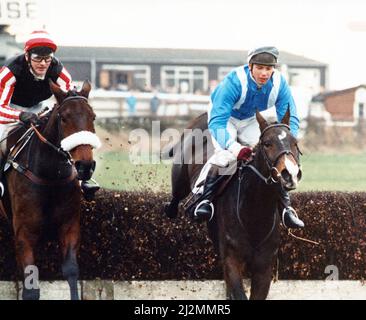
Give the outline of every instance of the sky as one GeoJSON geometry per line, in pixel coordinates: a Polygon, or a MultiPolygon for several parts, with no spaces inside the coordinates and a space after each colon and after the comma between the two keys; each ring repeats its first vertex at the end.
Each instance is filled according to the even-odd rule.
{"type": "MultiPolygon", "coordinates": [[[[329,64],[329,89],[342,89],[366,83],[366,0],[227,0],[94,0],[40,0],[40,22],[56,39],[62,45],[101,46],[178,48],[247,50],[260,45],[275,45],[281,50],[329,64]]],[[[29,28],[39,27],[33,24],[29,28]]]]}

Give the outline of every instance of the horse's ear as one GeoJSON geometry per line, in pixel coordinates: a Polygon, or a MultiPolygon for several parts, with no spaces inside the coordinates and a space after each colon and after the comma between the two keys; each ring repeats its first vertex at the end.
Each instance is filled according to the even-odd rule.
{"type": "Polygon", "coordinates": [[[289,125],[290,115],[290,108],[288,108],[281,122],[283,124],[289,125]]]}
{"type": "Polygon", "coordinates": [[[59,104],[66,98],[67,94],[68,93],[64,92],[57,84],[55,84],[50,78],[49,83],[51,91],[54,95],[56,99],[59,104]]]}
{"type": "Polygon", "coordinates": [[[88,98],[89,94],[91,90],[91,83],[87,80],[85,80],[83,84],[82,88],[80,92],[80,95],[85,96],[83,97],[88,98]]]}
{"type": "Polygon", "coordinates": [[[258,110],[256,112],[256,118],[258,122],[260,127],[260,131],[262,132],[268,125],[267,121],[265,120],[258,110]]]}

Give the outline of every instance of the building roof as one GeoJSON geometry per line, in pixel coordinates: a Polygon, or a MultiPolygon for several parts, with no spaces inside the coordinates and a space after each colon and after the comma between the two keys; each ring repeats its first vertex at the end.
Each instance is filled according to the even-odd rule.
{"type": "Polygon", "coordinates": [[[327,97],[332,96],[342,95],[345,94],[355,91],[360,88],[366,88],[366,84],[362,84],[357,86],[341,90],[336,90],[324,92],[317,95],[312,98],[312,102],[323,102],[327,97]]]}
{"type": "MultiPolygon", "coordinates": [[[[60,46],[57,55],[62,60],[90,60],[95,59],[96,61],[109,62],[138,63],[167,63],[175,64],[179,63],[186,64],[200,64],[235,65],[246,64],[247,51],[235,50],[179,49],[153,48],[138,48],[104,47],[90,47],[60,46]]],[[[283,51],[280,54],[280,63],[284,63],[293,66],[307,66],[326,67],[327,64],[283,51]]]]}

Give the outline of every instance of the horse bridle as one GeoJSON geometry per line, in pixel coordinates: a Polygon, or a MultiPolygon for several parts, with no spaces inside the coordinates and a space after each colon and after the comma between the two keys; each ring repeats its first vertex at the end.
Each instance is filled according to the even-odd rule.
{"type": "MultiPolygon", "coordinates": [[[[58,153],[64,157],[71,166],[72,164],[72,157],[69,151],[64,150],[61,146],[57,146],[52,143],[44,137],[34,125],[31,125],[34,131],[40,140],[48,145],[58,153]]],[[[60,123],[61,119],[59,113],[61,109],[65,104],[67,102],[73,100],[83,100],[87,102],[88,100],[86,97],[77,95],[73,95],[73,96],[66,97],[59,105],[55,105],[56,110],[57,114],[57,123],[59,136],[62,132],[60,123]]]]}
{"type": "MultiPolygon", "coordinates": [[[[243,174],[244,168],[249,168],[260,178],[268,185],[274,183],[279,183],[280,179],[273,179],[272,172],[276,171],[279,178],[280,174],[275,166],[282,155],[287,154],[291,154],[299,167],[299,160],[294,154],[291,150],[287,149],[282,150],[274,157],[274,161],[270,159],[264,148],[263,135],[270,129],[276,127],[284,127],[290,131],[290,127],[288,125],[279,123],[279,124],[276,123],[268,126],[263,130],[260,136],[259,141],[259,146],[260,150],[263,154],[269,171],[269,175],[267,178],[262,174],[260,173],[258,169],[251,164],[244,164],[243,161],[239,167],[238,182],[238,189],[236,211],[236,215],[238,220],[241,227],[245,230],[245,228],[240,216],[239,211],[239,207],[241,188],[241,183],[243,178],[243,174]]],[[[270,231],[266,235],[266,236],[253,248],[257,250],[259,248],[268,240],[275,228],[277,219],[277,214],[278,213],[274,212],[273,222],[270,231]]],[[[296,146],[299,154],[302,154],[298,146],[296,146]]]]}
{"type": "MultiPolygon", "coordinates": [[[[8,161],[13,167],[16,171],[25,176],[33,182],[39,185],[50,186],[59,186],[64,185],[71,182],[77,177],[77,173],[74,165],[72,159],[72,157],[69,151],[65,150],[61,146],[57,146],[45,138],[38,130],[35,125],[31,124],[31,128],[27,132],[32,129],[41,142],[45,143],[66,159],[67,163],[71,166],[72,170],[70,176],[60,180],[54,181],[50,181],[39,177],[34,174],[28,167],[24,167],[15,160],[16,156],[20,152],[22,148],[17,151],[16,155],[8,160],[8,161]]],[[[60,118],[59,111],[64,105],[67,101],[81,99],[87,102],[87,98],[83,96],[73,95],[66,98],[62,101],[60,105],[55,105],[55,112],[57,112],[58,132],[59,136],[61,133],[60,118]]],[[[32,132],[28,135],[23,135],[23,136],[17,143],[22,140],[22,138],[26,138],[29,140],[32,136],[32,132]]],[[[73,92],[77,92],[74,89],[73,92]]]]}
{"type": "MultiPolygon", "coordinates": [[[[280,123],[276,123],[268,126],[263,130],[260,136],[259,141],[259,146],[260,152],[262,152],[264,156],[266,164],[269,170],[269,176],[266,178],[264,178],[267,184],[274,183],[278,183],[279,181],[280,174],[277,169],[276,166],[280,158],[284,155],[292,155],[298,166],[300,166],[299,162],[299,158],[295,156],[295,154],[289,149],[284,149],[280,151],[276,155],[273,160],[271,160],[264,148],[263,136],[269,129],[274,128],[283,127],[290,131],[290,127],[288,125],[280,123]]],[[[259,171],[254,167],[250,166],[253,171],[258,175],[259,171]],[[255,170],[252,169],[255,168],[255,170]]],[[[296,145],[297,150],[299,154],[302,154],[298,146],[296,145]]],[[[261,179],[263,176],[261,173],[261,179]]]]}

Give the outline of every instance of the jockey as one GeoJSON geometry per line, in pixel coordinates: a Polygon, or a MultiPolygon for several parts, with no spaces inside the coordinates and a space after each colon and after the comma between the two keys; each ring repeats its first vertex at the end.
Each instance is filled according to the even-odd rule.
{"type": "MultiPolygon", "coordinates": [[[[216,152],[209,162],[218,166],[226,166],[229,161],[241,160],[248,161],[252,154],[252,149],[258,141],[260,136],[260,129],[255,117],[256,109],[262,111],[275,105],[278,119],[282,120],[289,106],[290,110],[290,126],[292,134],[296,137],[299,125],[295,104],[288,85],[284,77],[275,69],[279,54],[277,48],[268,46],[257,48],[249,52],[246,65],[238,67],[228,74],[211,95],[212,107],[208,112],[208,126],[216,152]]],[[[297,216],[295,210],[291,207],[288,192],[281,188],[281,199],[279,203],[279,209],[282,216],[282,223],[289,228],[301,228],[305,225],[297,216]]],[[[205,199],[199,203],[191,214],[195,220],[200,221],[208,220],[213,217],[214,208],[212,203],[209,199],[205,199]]],[[[219,176],[210,169],[205,180],[203,194],[212,194],[216,186],[219,176]]]]}
{"type": "MultiPolygon", "coordinates": [[[[36,124],[38,120],[37,113],[41,111],[43,107],[42,102],[50,98],[52,95],[49,85],[49,79],[56,83],[66,92],[70,89],[72,80],[70,75],[63,65],[54,55],[57,49],[57,45],[46,31],[33,31],[25,44],[24,49],[24,53],[8,60],[0,70],[0,139],[4,139],[8,128],[19,121],[25,125],[36,124]]],[[[88,181],[81,181],[81,187],[85,197],[90,199],[99,188],[95,183],[88,181]]],[[[1,154],[0,175],[0,180],[4,168],[6,157],[1,154]]],[[[3,195],[4,189],[2,182],[0,182],[1,196],[3,195]]]]}

